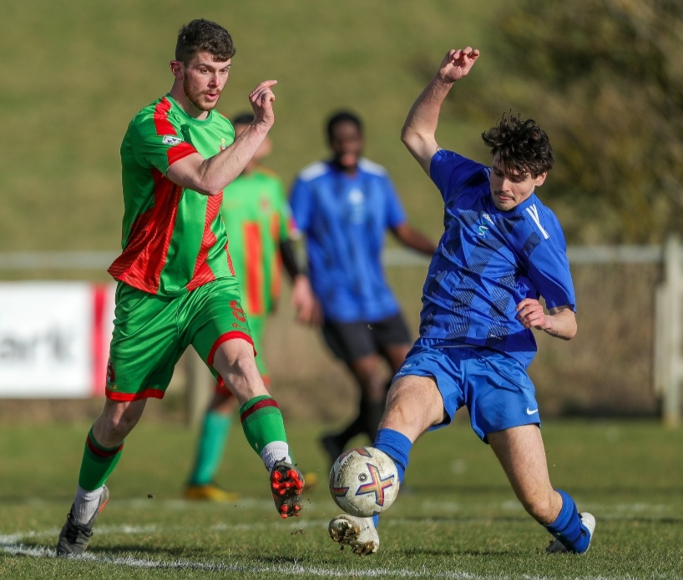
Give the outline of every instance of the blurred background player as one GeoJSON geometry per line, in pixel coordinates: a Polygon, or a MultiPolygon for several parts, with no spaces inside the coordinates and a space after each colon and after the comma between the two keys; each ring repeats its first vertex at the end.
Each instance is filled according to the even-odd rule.
{"type": "Polygon", "coordinates": [[[362,122],[357,115],[349,111],[340,111],[329,117],[326,126],[328,144],[332,152],[331,159],[314,163],[301,171],[292,187],[290,201],[296,226],[305,235],[309,273],[313,290],[321,305],[324,319],[322,330],[325,341],[333,353],[346,364],[360,389],[360,398],[357,417],[339,433],[324,435],[321,441],[331,465],[352,437],[365,433],[372,442],[383,412],[387,389],[387,379],[381,368],[381,358],[385,359],[394,374],[403,362],[412,342],[411,336],[396,300],[386,280],[381,260],[387,229],[403,245],[430,256],[436,245],[406,222],[406,216],[393,184],[384,168],[362,157],[364,142],[362,122]]]}
{"type": "MultiPolygon", "coordinates": [[[[317,322],[321,317],[307,277],[298,266],[291,236],[291,214],[282,181],[275,173],[260,163],[271,152],[272,142],[267,136],[240,175],[224,190],[221,211],[227,232],[229,253],[240,288],[243,308],[247,315],[256,353],[256,364],[266,386],[271,384],[263,353],[263,339],[267,315],[274,310],[280,293],[282,264],[292,281],[292,302],[301,323],[317,322]]],[[[227,491],[213,481],[220,464],[236,406],[236,399],[219,378],[215,385],[215,392],[204,416],[193,468],[184,492],[185,498],[226,502],[235,500],[237,495],[227,491]]],[[[253,113],[242,113],[232,119],[237,137],[254,122],[253,113]]],[[[305,476],[307,488],[315,483],[316,475],[308,472],[305,476]]]]}
{"type": "MultiPolygon", "coordinates": [[[[569,340],[577,333],[574,290],[563,232],[555,214],[535,195],[555,163],[548,136],[533,120],[504,115],[500,122],[481,136],[493,155],[490,168],[439,147],[435,137],[441,106],[454,84],[467,75],[479,57],[479,50],[468,48],[448,51],[437,72],[409,110],[402,132],[402,141],[440,191],[445,205],[445,229],[429,269],[423,289],[420,335],[395,378],[387,399],[387,409],[373,445],[393,458],[402,481],[412,445],[423,432],[450,424],[459,408],[467,406],[472,428],[482,441],[490,445],[525,510],[555,537],[546,551],[581,553],[588,551],[596,521],[590,513],[579,514],[571,495],[551,487],[534,386],[526,370],[537,352],[533,329],[541,330],[554,337],[569,340]],[[542,296],[549,311],[538,301],[542,296]]],[[[343,546],[350,545],[355,553],[366,554],[378,551],[377,517],[359,518],[343,513],[330,521],[330,537],[343,546]]]]}
{"type": "Polygon", "coordinates": [[[244,436],[270,473],[270,487],[278,513],[284,517],[300,514],[303,476],[292,463],[281,411],[266,389],[256,366],[248,323],[242,307],[238,284],[230,265],[225,228],[220,213],[223,189],[238,176],[261,145],[274,123],[272,80],[262,82],[248,95],[255,119],[237,138],[230,121],[214,111],[227,81],[235,49],[229,32],[214,22],[198,19],[182,27],[178,34],[174,58],[170,63],[173,82],[170,92],[141,110],[130,122],[121,146],[122,181],[124,206],[122,252],[107,270],[117,281],[114,329],[110,348],[104,408],[86,438],[75,498],[59,535],[57,556],[83,554],[93,533],[94,523],[110,497],[105,483],[119,461],[125,439],[139,421],[149,397],[163,398],[182,352],[192,345],[211,371],[219,376],[238,399],[244,436]]]}

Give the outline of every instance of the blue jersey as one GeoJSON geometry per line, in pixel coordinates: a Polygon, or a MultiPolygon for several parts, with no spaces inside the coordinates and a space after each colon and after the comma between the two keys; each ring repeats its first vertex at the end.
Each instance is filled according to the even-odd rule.
{"type": "Polygon", "coordinates": [[[444,232],[430,266],[423,290],[423,306],[421,314],[420,337],[450,343],[481,346],[508,354],[527,367],[536,354],[536,343],[532,331],[523,327],[516,317],[516,305],[525,298],[544,298],[548,308],[568,305],[575,310],[575,298],[564,236],[556,216],[534,194],[509,212],[496,209],[490,194],[489,178],[491,169],[450,151],[440,150],[431,159],[430,175],[445,200],[444,232]]]}
{"type": "Polygon", "coordinates": [[[354,177],[337,169],[331,162],[318,162],[307,167],[299,175],[292,188],[290,203],[297,228],[306,235],[307,250],[311,284],[320,302],[326,318],[336,322],[378,321],[399,313],[399,306],[386,281],[381,261],[386,229],[398,226],[405,222],[405,214],[392,183],[385,169],[365,159],[361,159],[354,177]]]}

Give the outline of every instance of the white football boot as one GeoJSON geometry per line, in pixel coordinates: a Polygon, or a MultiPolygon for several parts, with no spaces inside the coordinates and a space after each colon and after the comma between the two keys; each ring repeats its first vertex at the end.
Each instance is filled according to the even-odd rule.
{"type": "MultiPolygon", "coordinates": [[[[596,518],[590,513],[585,512],[579,513],[579,517],[584,527],[588,530],[589,536],[589,543],[584,553],[589,550],[596,524],[596,518]]],[[[551,541],[546,549],[546,553],[566,553],[571,551],[567,547],[558,540],[556,539],[551,541]]]]}
{"type": "Polygon", "coordinates": [[[340,544],[342,551],[346,545],[352,547],[352,552],[361,556],[376,553],[379,547],[380,543],[379,537],[373,521],[373,517],[358,517],[347,514],[340,514],[332,519],[328,526],[328,531],[332,540],[340,544]]]}

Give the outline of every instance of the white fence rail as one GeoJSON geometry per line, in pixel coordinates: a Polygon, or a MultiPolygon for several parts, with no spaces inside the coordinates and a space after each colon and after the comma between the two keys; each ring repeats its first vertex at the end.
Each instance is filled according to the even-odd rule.
{"type": "MultiPolygon", "coordinates": [[[[575,246],[567,248],[570,263],[578,265],[603,264],[660,264],[664,275],[655,293],[654,388],[662,403],[662,419],[667,425],[678,426],[681,420],[681,383],[683,375],[683,248],[677,236],[671,236],[662,247],[657,245],[641,246],[634,245],[614,246],[575,246]]],[[[61,251],[57,252],[0,252],[0,280],[4,271],[21,272],[39,270],[52,272],[67,271],[104,271],[117,256],[117,252],[103,251],[61,251]]],[[[429,261],[423,256],[405,249],[392,247],[385,250],[384,262],[387,267],[424,267],[429,261]]]]}

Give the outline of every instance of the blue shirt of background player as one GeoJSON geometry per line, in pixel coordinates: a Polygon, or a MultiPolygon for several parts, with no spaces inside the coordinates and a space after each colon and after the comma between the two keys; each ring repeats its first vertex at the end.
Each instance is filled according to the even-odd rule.
{"type": "Polygon", "coordinates": [[[306,235],[307,250],[311,284],[320,301],[326,319],[339,322],[378,321],[397,314],[399,306],[386,281],[381,262],[381,256],[387,229],[398,226],[406,221],[406,216],[393,185],[384,168],[361,157],[355,175],[351,176],[339,170],[331,162],[318,162],[307,167],[299,175],[292,188],[290,203],[297,228],[306,235]]]}
{"type": "Polygon", "coordinates": [[[532,331],[523,327],[516,318],[516,305],[523,299],[544,297],[547,308],[568,305],[575,311],[575,298],[564,236],[556,216],[534,194],[510,211],[497,210],[491,198],[489,179],[491,169],[451,151],[439,149],[430,162],[430,175],[445,200],[444,232],[430,266],[423,290],[423,306],[421,314],[420,337],[452,343],[481,346],[509,354],[527,368],[538,350],[532,331]]]}

